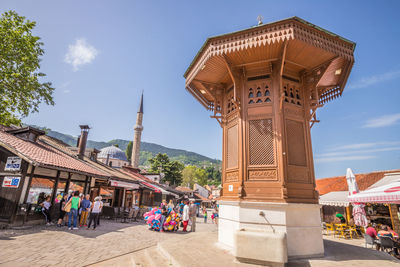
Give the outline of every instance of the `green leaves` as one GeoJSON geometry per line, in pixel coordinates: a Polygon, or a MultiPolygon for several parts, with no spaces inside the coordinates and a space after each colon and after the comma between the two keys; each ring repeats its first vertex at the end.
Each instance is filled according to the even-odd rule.
{"type": "Polygon", "coordinates": [[[177,161],[170,161],[170,160],[167,154],[163,154],[159,153],[156,156],[148,160],[151,166],[150,171],[158,173],[160,172],[164,174],[164,181],[168,181],[171,185],[178,185],[181,183],[182,179],[182,170],[184,169],[184,165],[181,163],[177,161]]]}
{"type": "Polygon", "coordinates": [[[193,185],[196,183],[202,186],[206,185],[208,181],[208,177],[206,172],[204,169],[191,165],[187,166],[186,166],[182,173],[183,177],[182,182],[182,186],[186,186],[192,189],[193,189],[193,185]]]}
{"type": "Polygon", "coordinates": [[[10,125],[11,124],[19,124],[21,119],[34,112],[38,112],[39,104],[43,102],[49,105],[54,105],[54,101],[52,96],[54,89],[50,82],[42,82],[42,78],[46,76],[44,73],[39,72],[40,66],[40,57],[45,53],[42,48],[43,44],[38,36],[32,36],[32,30],[36,24],[19,15],[14,11],[7,11],[0,18],[0,124],[10,125]]]}

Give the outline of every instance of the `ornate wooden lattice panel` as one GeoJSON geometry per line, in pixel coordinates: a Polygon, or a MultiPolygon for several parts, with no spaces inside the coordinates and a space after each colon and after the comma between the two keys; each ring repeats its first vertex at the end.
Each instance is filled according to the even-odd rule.
{"type": "Polygon", "coordinates": [[[277,173],[276,169],[257,169],[255,170],[249,170],[248,173],[248,180],[270,180],[274,181],[277,180],[277,173]]]}
{"type": "Polygon", "coordinates": [[[236,109],[236,105],[234,103],[234,99],[233,88],[230,88],[228,91],[226,102],[226,114],[228,114],[233,113],[236,109]]]}
{"type": "Polygon", "coordinates": [[[238,167],[238,126],[237,124],[227,129],[227,138],[226,157],[227,164],[226,167],[227,169],[234,168],[238,167]]]}
{"type": "Polygon", "coordinates": [[[248,98],[247,102],[250,106],[251,105],[266,103],[271,103],[272,101],[270,82],[269,80],[265,81],[265,80],[258,83],[252,84],[248,86],[248,98]]]}
{"type": "Polygon", "coordinates": [[[230,171],[232,172],[227,172],[226,175],[225,182],[237,182],[239,180],[238,171],[230,171]]]}
{"type": "Polygon", "coordinates": [[[302,122],[291,120],[286,120],[286,133],[287,137],[288,155],[288,161],[289,165],[303,166],[307,166],[306,152],[305,148],[305,144],[304,127],[302,122]]]}
{"type": "Polygon", "coordinates": [[[272,123],[272,119],[260,119],[256,120],[249,120],[249,165],[275,165],[274,144],[274,137],[272,123]]]}
{"type": "Polygon", "coordinates": [[[284,99],[285,102],[288,103],[298,106],[302,106],[303,104],[302,100],[301,89],[298,85],[291,83],[287,83],[283,84],[283,89],[285,98],[284,99]]]}

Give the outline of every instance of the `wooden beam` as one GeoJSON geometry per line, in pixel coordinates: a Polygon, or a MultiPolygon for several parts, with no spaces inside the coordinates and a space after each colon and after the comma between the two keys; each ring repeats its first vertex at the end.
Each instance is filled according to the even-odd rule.
{"type": "Polygon", "coordinates": [[[234,74],[234,71],[232,65],[226,55],[224,54],[223,56],[224,62],[228,71],[229,76],[230,76],[233,83],[234,89],[233,103],[236,107],[239,111],[240,109],[240,104],[238,100],[237,99],[237,85],[236,78],[234,74]]]}
{"type": "Polygon", "coordinates": [[[279,81],[279,91],[281,92],[280,99],[280,112],[282,112],[284,98],[283,83],[282,78],[284,67],[284,65],[286,54],[287,45],[288,41],[284,41],[281,53],[280,60],[281,60],[280,65],[280,69],[279,74],[280,72],[279,81]]]}
{"type": "Polygon", "coordinates": [[[215,83],[201,80],[197,79],[193,79],[193,81],[209,85],[214,86],[219,88],[223,88],[225,86],[221,83],[215,83]]]}
{"type": "Polygon", "coordinates": [[[284,61],[293,65],[295,65],[301,67],[305,69],[308,69],[308,67],[304,65],[288,60],[286,60],[284,61]]]}
{"type": "Polygon", "coordinates": [[[280,75],[281,77],[283,74],[283,72],[285,60],[287,47],[287,41],[285,41],[283,45],[283,49],[281,57],[280,75]]]}
{"type": "Polygon", "coordinates": [[[280,58],[271,58],[273,59],[262,60],[246,63],[236,65],[233,67],[243,67],[256,64],[266,63],[276,61],[280,58]]]}

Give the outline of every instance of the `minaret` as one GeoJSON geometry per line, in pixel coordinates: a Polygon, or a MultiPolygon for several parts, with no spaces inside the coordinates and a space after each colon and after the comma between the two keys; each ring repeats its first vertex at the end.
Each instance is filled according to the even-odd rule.
{"type": "Polygon", "coordinates": [[[143,94],[142,92],[139,109],[137,113],[137,117],[136,124],[134,127],[134,138],[133,142],[131,160],[131,164],[133,168],[138,168],[139,166],[140,145],[141,143],[141,134],[143,130],[142,122],[143,118],[143,94]]]}

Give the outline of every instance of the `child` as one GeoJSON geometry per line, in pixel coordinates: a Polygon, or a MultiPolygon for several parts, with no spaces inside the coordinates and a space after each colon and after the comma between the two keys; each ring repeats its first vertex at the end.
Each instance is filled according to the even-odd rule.
{"type": "Polygon", "coordinates": [[[42,212],[45,217],[46,221],[46,225],[50,225],[51,223],[51,219],[49,210],[51,205],[51,200],[50,196],[47,196],[45,200],[45,201],[40,204],[42,207],[42,212]]]}
{"type": "Polygon", "coordinates": [[[208,210],[204,209],[204,223],[207,223],[207,211],[208,210]]]}

